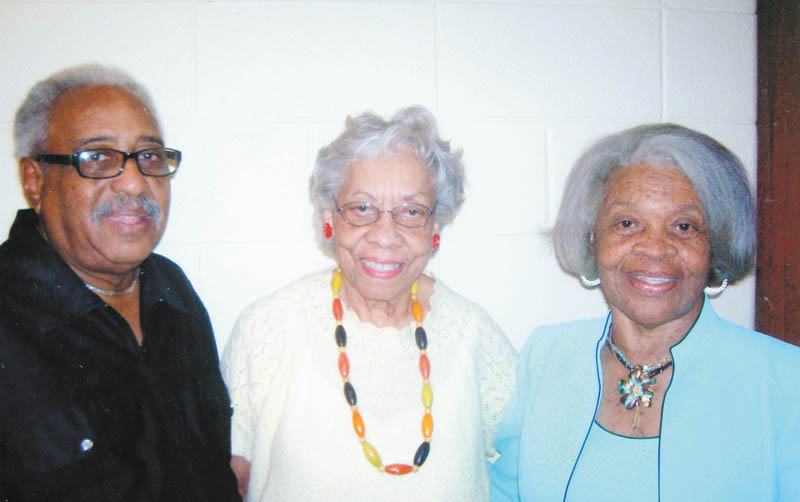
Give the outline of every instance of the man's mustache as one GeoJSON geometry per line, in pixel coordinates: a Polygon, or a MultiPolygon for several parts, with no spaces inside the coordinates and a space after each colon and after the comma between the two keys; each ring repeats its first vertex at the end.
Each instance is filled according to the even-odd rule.
{"type": "Polygon", "coordinates": [[[145,211],[154,220],[156,227],[160,226],[162,215],[160,205],[154,200],[146,195],[140,195],[135,197],[131,197],[123,193],[119,193],[113,200],[102,203],[93,213],[93,220],[95,224],[99,223],[101,219],[118,210],[131,209],[140,209],[145,211]]]}

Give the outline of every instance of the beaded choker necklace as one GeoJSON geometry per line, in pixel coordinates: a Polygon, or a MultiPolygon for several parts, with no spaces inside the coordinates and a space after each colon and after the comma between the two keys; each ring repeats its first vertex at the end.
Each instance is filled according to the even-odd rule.
{"type": "Polygon", "coordinates": [[[345,329],[342,324],[343,310],[339,295],[342,285],[341,269],[337,268],[334,272],[331,282],[333,297],[332,311],[336,320],[335,339],[339,348],[338,367],[344,386],[344,392],[345,398],[352,411],[352,424],[367,460],[381,472],[397,475],[401,475],[416,472],[426,460],[430,451],[430,445],[433,427],[433,421],[431,411],[433,395],[429,380],[430,370],[430,363],[426,355],[427,337],[422,325],[423,315],[423,308],[417,299],[418,283],[414,282],[411,288],[411,301],[412,313],[417,325],[415,332],[416,343],[420,352],[419,367],[423,379],[422,396],[422,402],[425,410],[422,422],[422,432],[424,440],[417,449],[411,464],[396,463],[384,466],[376,449],[365,440],[365,425],[357,407],[357,398],[355,390],[348,377],[349,373],[349,361],[345,351],[347,338],[345,329]]]}
{"type": "Polygon", "coordinates": [[[95,293],[104,295],[109,296],[120,296],[125,295],[129,293],[134,289],[138,282],[139,278],[139,272],[138,268],[135,272],[134,278],[130,286],[124,290],[120,291],[102,289],[89,284],[84,282],[86,288],[95,293]]]}
{"type": "Polygon", "coordinates": [[[639,430],[640,412],[640,406],[650,407],[655,393],[649,387],[657,382],[655,377],[671,366],[673,362],[669,353],[655,365],[632,365],[617,346],[613,342],[613,338],[610,332],[606,343],[622,365],[630,372],[627,379],[620,379],[618,385],[618,393],[622,394],[621,401],[627,410],[634,409],[635,413],[631,431],[639,430]]]}

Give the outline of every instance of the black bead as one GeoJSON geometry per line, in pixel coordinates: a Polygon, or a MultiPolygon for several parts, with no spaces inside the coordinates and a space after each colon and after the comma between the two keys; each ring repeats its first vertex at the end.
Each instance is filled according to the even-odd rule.
{"type": "Polygon", "coordinates": [[[416,344],[420,350],[425,350],[428,344],[427,337],[425,330],[421,326],[416,328],[415,332],[416,344]]]}
{"type": "Polygon", "coordinates": [[[346,331],[342,325],[337,325],[335,332],[336,342],[339,347],[346,347],[347,338],[346,331]]]}
{"type": "Polygon", "coordinates": [[[430,451],[430,442],[424,441],[418,448],[414,456],[413,464],[420,467],[426,460],[430,451]]]}
{"type": "Polygon", "coordinates": [[[356,392],[354,388],[349,381],[344,384],[344,392],[346,400],[351,407],[357,404],[357,399],[356,392]]]}

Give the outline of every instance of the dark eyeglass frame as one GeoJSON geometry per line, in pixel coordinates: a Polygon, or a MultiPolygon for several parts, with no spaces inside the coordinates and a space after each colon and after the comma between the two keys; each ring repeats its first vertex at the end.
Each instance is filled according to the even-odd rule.
{"type": "Polygon", "coordinates": [[[345,204],[335,209],[346,223],[352,226],[359,227],[367,226],[376,223],[382,213],[389,213],[395,223],[405,228],[422,228],[427,224],[433,214],[435,209],[430,209],[426,206],[422,204],[410,202],[403,203],[391,209],[381,210],[369,202],[365,202],[354,201],[345,204]],[[375,218],[371,222],[360,224],[353,223],[347,220],[344,214],[344,210],[349,207],[363,206],[361,205],[370,207],[376,209],[375,218]],[[425,214],[425,221],[418,225],[409,226],[399,221],[394,211],[398,211],[409,206],[413,206],[422,209],[421,214],[425,214]]]}
{"type": "Polygon", "coordinates": [[[163,147],[152,147],[132,152],[128,152],[107,148],[86,149],[68,155],[64,154],[40,154],[33,157],[34,160],[50,164],[71,166],[75,168],[79,175],[84,178],[91,179],[107,179],[120,176],[124,171],[126,163],[130,159],[134,160],[139,171],[143,176],[156,177],[164,177],[173,175],[177,171],[182,159],[182,155],[181,151],[175,149],[163,147]],[[108,176],[90,176],[83,173],[80,168],[80,156],[91,152],[111,152],[122,154],[122,161],[116,173],[108,176]],[[150,151],[164,152],[177,155],[177,163],[174,170],[168,173],[160,174],[152,174],[144,172],[139,162],[139,155],[150,151]]]}

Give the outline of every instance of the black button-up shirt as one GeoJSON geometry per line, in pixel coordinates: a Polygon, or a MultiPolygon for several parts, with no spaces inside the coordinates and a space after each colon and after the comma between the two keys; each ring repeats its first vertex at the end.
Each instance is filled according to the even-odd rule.
{"type": "Polygon", "coordinates": [[[0,248],[0,501],[239,501],[235,479],[229,465],[230,402],[219,371],[216,347],[207,312],[180,268],[164,257],[153,254],[140,265],[140,311],[143,342],[140,347],[124,317],[90,291],[37,231],[38,219],[32,210],[20,210],[7,240],[0,248]]]}

